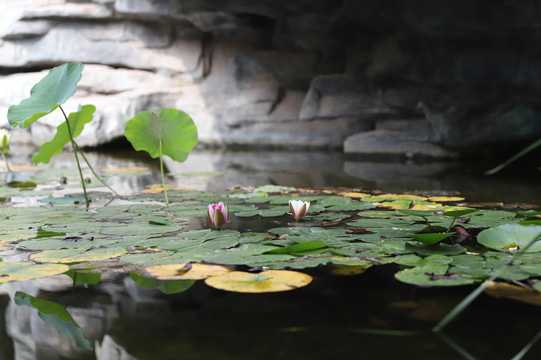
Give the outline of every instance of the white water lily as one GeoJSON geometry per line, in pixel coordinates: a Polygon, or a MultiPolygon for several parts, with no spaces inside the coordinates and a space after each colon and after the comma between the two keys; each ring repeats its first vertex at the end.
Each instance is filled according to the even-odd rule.
{"type": "Polygon", "coordinates": [[[292,214],[296,221],[298,221],[304,217],[307,213],[310,206],[310,202],[308,201],[294,200],[289,200],[289,206],[292,214]]]}

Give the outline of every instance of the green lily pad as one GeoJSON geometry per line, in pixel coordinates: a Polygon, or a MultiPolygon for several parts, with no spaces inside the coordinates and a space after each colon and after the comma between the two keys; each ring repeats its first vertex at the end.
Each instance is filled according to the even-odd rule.
{"type": "Polygon", "coordinates": [[[524,251],[529,252],[537,252],[541,251],[541,226],[533,225],[505,224],[484,230],[478,234],[478,242],[489,248],[500,251],[507,251],[506,247],[514,242],[517,245],[519,249],[525,248],[530,242],[534,241],[532,245],[524,251]]]}
{"type": "Polygon", "coordinates": [[[445,265],[428,265],[424,266],[416,267],[409,269],[403,270],[395,274],[395,278],[400,281],[410,284],[413,284],[419,286],[451,286],[466,285],[474,283],[477,280],[464,275],[449,272],[449,266],[445,265]]]}
{"type": "Polygon", "coordinates": [[[30,97],[21,101],[20,104],[10,106],[8,113],[8,120],[11,126],[25,128],[40,118],[48,114],[64,103],[69,98],[75,94],[77,84],[81,78],[84,65],[80,63],[70,63],[61,65],[53,69],[40,81],[32,88],[30,97]]]}
{"type": "Polygon", "coordinates": [[[455,234],[453,233],[419,233],[415,234],[404,234],[404,235],[412,238],[423,243],[428,245],[432,245],[438,243],[443,240],[455,234]]]}

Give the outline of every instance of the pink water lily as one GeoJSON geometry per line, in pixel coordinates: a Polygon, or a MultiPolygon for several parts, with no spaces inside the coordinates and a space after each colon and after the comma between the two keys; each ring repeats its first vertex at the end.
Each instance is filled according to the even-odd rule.
{"type": "Polygon", "coordinates": [[[228,214],[228,209],[227,205],[222,202],[215,204],[209,204],[208,209],[207,215],[209,220],[214,228],[219,229],[221,225],[227,222],[228,214]]]}
{"type": "Polygon", "coordinates": [[[289,200],[289,206],[292,214],[296,221],[298,221],[304,217],[307,213],[310,205],[310,201],[293,200],[289,200]]]}

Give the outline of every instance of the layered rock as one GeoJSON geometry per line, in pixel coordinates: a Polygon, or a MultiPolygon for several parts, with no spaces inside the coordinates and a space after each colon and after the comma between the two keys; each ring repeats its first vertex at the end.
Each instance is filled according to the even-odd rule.
{"type": "MultiPolygon", "coordinates": [[[[510,1],[494,4],[486,0],[456,4],[412,0],[356,1],[305,0],[297,1],[191,0],[187,1],[117,0],[5,0],[0,5],[4,18],[0,28],[0,119],[4,119],[9,106],[28,96],[30,88],[53,66],[74,61],[87,64],[76,96],[67,101],[66,108],[72,112],[80,104],[93,103],[97,108],[96,116],[78,141],[85,146],[98,146],[122,137],[125,123],[138,112],[163,106],[181,108],[193,117],[198,127],[200,142],[206,145],[327,148],[342,148],[348,153],[451,157],[473,148],[505,143],[526,143],[541,136],[539,69],[539,50],[535,45],[535,16],[539,10],[532,4],[518,6],[510,1]],[[401,122],[400,130],[390,123],[401,122]]],[[[53,136],[55,127],[61,120],[56,113],[30,127],[33,141],[39,145],[53,136]]]]}

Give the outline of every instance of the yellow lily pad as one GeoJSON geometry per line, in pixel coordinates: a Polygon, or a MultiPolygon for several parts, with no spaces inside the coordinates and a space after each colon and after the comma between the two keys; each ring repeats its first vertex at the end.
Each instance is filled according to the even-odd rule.
{"type": "Polygon", "coordinates": [[[382,194],[378,195],[374,195],[369,197],[369,199],[364,200],[376,202],[387,200],[392,200],[390,201],[399,200],[427,200],[427,198],[422,196],[415,195],[409,194],[382,194]]]}
{"type": "MultiPolygon", "coordinates": [[[[144,193],[151,194],[155,194],[162,193],[164,190],[162,185],[160,184],[155,184],[151,185],[148,185],[147,188],[142,190],[141,192],[144,193]]],[[[193,188],[174,187],[176,186],[170,184],[166,184],[166,189],[169,190],[197,190],[193,188]]]]}
{"type": "Polygon", "coordinates": [[[154,278],[161,280],[201,280],[209,277],[222,275],[232,271],[234,267],[232,266],[228,266],[204,264],[195,264],[182,263],[178,264],[172,264],[148,266],[144,268],[145,272],[154,278]]]}
{"type": "Polygon", "coordinates": [[[337,194],[344,197],[357,198],[364,198],[370,196],[370,194],[357,192],[343,192],[337,194]]]}
{"type": "Polygon", "coordinates": [[[462,201],[466,199],[462,197],[455,197],[439,196],[435,196],[433,197],[429,197],[428,199],[429,201],[440,202],[451,202],[462,201]]]}
{"type": "Polygon", "coordinates": [[[488,294],[495,297],[503,297],[539,306],[541,306],[541,293],[531,289],[503,282],[497,281],[493,281],[488,283],[484,291],[488,294]]]}
{"type": "Polygon", "coordinates": [[[2,243],[16,241],[24,239],[28,239],[32,238],[36,236],[36,230],[26,230],[19,229],[15,230],[1,230],[0,233],[0,243],[2,243]]]}
{"type": "Polygon", "coordinates": [[[46,277],[61,274],[69,270],[69,266],[61,264],[35,264],[28,262],[21,263],[0,263],[0,283],[11,281],[21,281],[46,277]]]}
{"type": "Polygon", "coordinates": [[[257,293],[276,292],[294,290],[306,286],[312,281],[312,277],[306,274],[298,272],[286,270],[270,270],[258,273],[252,273],[237,271],[230,272],[223,275],[210,277],[205,280],[206,284],[214,288],[232,292],[251,293],[257,293]]]}
{"type": "Polygon", "coordinates": [[[90,250],[72,249],[49,250],[34,254],[29,257],[34,261],[48,263],[73,263],[111,259],[126,254],[128,251],[124,248],[102,248],[90,250]]]}
{"type": "Polygon", "coordinates": [[[382,207],[387,207],[393,209],[400,209],[423,210],[437,210],[442,207],[442,204],[423,201],[418,201],[414,203],[409,199],[401,199],[390,201],[381,202],[379,205],[382,207]]]}

